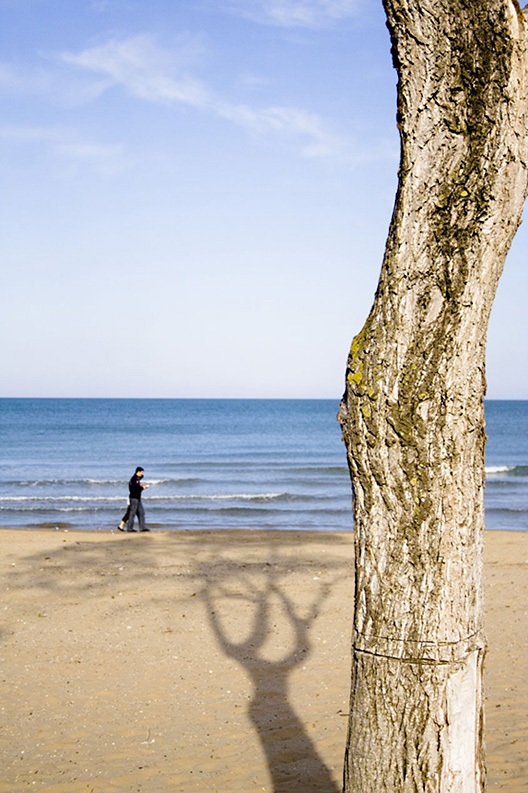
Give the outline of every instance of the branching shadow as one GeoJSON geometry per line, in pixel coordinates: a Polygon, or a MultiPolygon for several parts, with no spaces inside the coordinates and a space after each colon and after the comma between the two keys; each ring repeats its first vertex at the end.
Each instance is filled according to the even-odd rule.
{"type": "Polygon", "coordinates": [[[274,555],[266,564],[242,565],[226,558],[202,563],[202,592],[212,630],[223,653],[245,669],[252,682],[253,690],[248,713],[262,746],[272,780],[274,793],[340,793],[330,771],[319,754],[303,723],[291,704],[290,696],[291,674],[305,663],[311,651],[310,630],[331,590],[330,582],[313,582],[313,562],[309,566],[311,591],[302,593],[302,599],[287,592],[287,576],[293,565],[299,571],[299,559],[274,555]],[[211,563],[218,575],[211,577],[211,563]]]}

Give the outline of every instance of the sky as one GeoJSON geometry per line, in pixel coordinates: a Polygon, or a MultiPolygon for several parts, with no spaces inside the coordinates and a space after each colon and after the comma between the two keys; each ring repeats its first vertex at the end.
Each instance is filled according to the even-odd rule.
{"type": "MultiPolygon", "coordinates": [[[[341,398],[350,341],[365,323],[376,289],[397,183],[399,144],[395,120],[396,79],[381,0],[0,0],[0,260],[2,264],[0,315],[3,343],[0,397],[341,398]]],[[[515,239],[496,298],[488,336],[487,376],[489,398],[528,398],[527,230],[522,226],[515,239]]]]}

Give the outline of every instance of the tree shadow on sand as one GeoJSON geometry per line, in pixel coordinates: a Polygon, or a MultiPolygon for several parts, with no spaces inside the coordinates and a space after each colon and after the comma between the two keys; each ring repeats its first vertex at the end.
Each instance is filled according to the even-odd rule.
{"type": "MultiPolygon", "coordinates": [[[[336,793],[340,790],[292,703],[292,675],[304,667],[313,649],[312,631],[333,588],[343,579],[350,581],[352,573],[352,554],[332,553],[332,547],[350,543],[344,535],[317,532],[254,532],[240,531],[167,532],[154,543],[149,542],[149,536],[117,537],[96,543],[79,533],[62,538],[63,548],[58,544],[25,557],[22,563],[12,570],[8,583],[12,589],[37,588],[45,603],[46,594],[51,591],[64,595],[66,600],[79,601],[86,595],[108,586],[104,579],[114,575],[115,588],[133,584],[135,593],[149,593],[153,574],[166,582],[187,580],[204,604],[210,628],[222,652],[245,670],[252,683],[252,696],[248,708],[248,715],[261,744],[271,778],[273,793],[336,793]],[[84,572],[79,577],[71,574],[76,570],[84,572]]],[[[112,600],[113,608],[126,608],[125,604],[112,600]]],[[[316,697],[320,691],[316,687],[309,695],[316,697]]]]}
{"type": "Polygon", "coordinates": [[[306,663],[312,649],[310,631],[332,589],[325,575],[326,582],[313,580],[314,562],[277,552],[272,543],[267,562],[242,563],[217,554],[214,559],[201,561],[197,573],[203,584],[202,594],[212,630],[223,653],[245,669],[253,685],[252,697],[248,707],[248,715],[259,739],[269,768],[274,793],[340,793],[338,787],[291,702],[290,685],[292,673],[306,663]],[[301,597],[288,591],[288,575],[294,566],[297,573],[304,566],[311,579],[301,597]]]}

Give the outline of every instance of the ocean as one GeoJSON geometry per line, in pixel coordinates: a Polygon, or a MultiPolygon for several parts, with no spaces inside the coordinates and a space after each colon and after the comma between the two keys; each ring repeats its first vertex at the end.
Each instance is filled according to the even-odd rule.
{"type": "MultiPolygon", "coordinates": [[[[106,530],[115,528],[127,506],[127,482],[138,464],[144,467],[148,490],[143,494],[148,526],[153,529],[218,528],[352,530],[351,490],[345,452],[336,418],[337,400],[22,399],[0,399],[0,525],[15,527],[50,527],[106,530]]],[[[528,530],[528,401],[489,401],[485,404],[488,439],[486,462],[486,524],[488,529],[528,530]]]]}

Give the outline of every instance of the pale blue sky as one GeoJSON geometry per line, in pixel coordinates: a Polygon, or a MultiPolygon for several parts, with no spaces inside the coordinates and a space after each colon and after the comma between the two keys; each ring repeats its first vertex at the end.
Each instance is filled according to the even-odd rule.
{"type": "MultiPolygon", "coordinates": [[[[268,397],[340,398],[348,347],[368,314],[376,286],[395,194],[399,144],[395,122],[395,81],[381,0],[0,0],[0,141],[1,145],[0,246],[3,273],[0,308],[3,336],[1,396],[268,397]]],[[[510,255],[491,321],[488,349],[488,396],[495,398],[528,398],[526,229],[521,228],[510,255]]]]}

